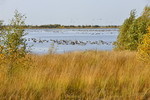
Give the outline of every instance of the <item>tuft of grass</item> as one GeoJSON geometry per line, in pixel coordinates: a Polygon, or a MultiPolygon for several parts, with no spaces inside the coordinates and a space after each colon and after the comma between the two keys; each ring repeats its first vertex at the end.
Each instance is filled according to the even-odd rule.
{"type": "Polygon", "coordinates": [[[106,100],[145,100],[150,99],[150,65],[142,62],[136,59],[136,52],[122,51],[86,51],[82,52],[76,52],[61,54],[37,55],[28,55],[32,62],[24,63],[24,69],[19,70],[15,69],[20,72],[11,76],[7,75],[7,67],[4,67],[4,63],[0,65],[0,100],[59,100],[97,100],[101,99],[106,100]]]}

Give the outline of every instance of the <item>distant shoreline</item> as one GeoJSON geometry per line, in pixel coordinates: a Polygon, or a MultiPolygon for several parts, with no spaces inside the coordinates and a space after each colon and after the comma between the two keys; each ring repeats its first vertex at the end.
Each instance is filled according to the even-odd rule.
{"type": "Polygon", "coordinates": [[[81,27],[77,26],[26,26],[23,28],[28,29],[95,29],[108,28],[118,28],[121,26],[90,26],[92,27],[86,26],[79,26],[81,27]]]}
{"type": "Polygon", "coordinates": [[[89,27],[85,28],[40,28],[42,27],[35,28],[31,27],[29,28],[23,28],[26,29],[110,29],[114,28],[115,29],[119,29],[119,27],[117,28],[116,26],[115,28],[113,27],[105,28],[107,27],[96,28],[92,27],[94,28],[87,28],[89,27]]]}
{"type": "MultiPolygon", "coordinates": [[[[104,26],[92,25],[81,25],[83,26],[80,25],[76,26],[72,25],[68,25],[68,26],[56,24],[57,25],[53,24],[55,25],[39,25],[41,26],[36,25],[32,25],[20,26],[22,29],[98,29],[107,28],[105,29],[109,28],[107,29],[112,28],[118,28],[121,26],[113,25],[104,26]]],[[[10,25],[2,25],[4,26],[0,26],[3,27],[7,27],[10,25]]]]}

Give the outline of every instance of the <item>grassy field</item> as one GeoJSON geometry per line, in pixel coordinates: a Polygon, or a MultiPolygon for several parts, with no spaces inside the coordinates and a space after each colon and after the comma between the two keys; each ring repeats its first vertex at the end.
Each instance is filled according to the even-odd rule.
{"type": "Polygon", "coordinates": [[[15,68],[11,74],[12,75],[8,74],[8,68],[7,63],[2,63],[1,61],[0,68],[0,100],[146,100],[150,99],[150,65],[139,61],[136,57],[136,52],[122,51],[121,52],[115,51],[86,51],[84,52],[75,52],[63,54],[38,55],[29,55],[31,61],[23,63],[24,64],[19,63],[18,67],[15,68]]]}

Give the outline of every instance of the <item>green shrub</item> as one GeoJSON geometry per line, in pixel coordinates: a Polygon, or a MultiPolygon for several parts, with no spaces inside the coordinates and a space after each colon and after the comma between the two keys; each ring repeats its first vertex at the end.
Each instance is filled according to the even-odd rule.
{"type": "Polygon", "coordinates": [[[146,6],[143,13],[140,17],[136,18],[135,17],[135,13],[134,9],[133,11],[131,11],[130,17],[124,21],[124,22],[120,29],[120,33],[115,44],[115,48],[121,50],[137,50],[138,46],[141,42],[144,34],[146,34],[148,32],[147,29],[150,24],[150,7],[147,6],[147,8],[146,6]]]}
{"type": "Polygon", "coordinates": [[[1,34],[0,37],[0,53],[3,57],[3,61],[4,60],[8,62],[6,63],[10,70],[14,69],[14,68],[19,65],[17,64],[19,63],[25,60],[21,60],[23,59],[22,58],[24,59],[27,53],[28,53],[27,50],[27,45],[26,41],[24,37],[27,33],[24,32],[23,26],[25,25],[25,21],[26,17],[17,11],[15,11],[14,17],[12,19],[9,25],[6,26],[1,29],[0,34],[1,34]]]}
{"type": "Polygon", "coordinates": [[[135,12],[136,14],[135,10],[132,10],[130,13],[130,17],[125,20],[123,24],[120,28],[120,34],[118,36],[116,44],[115,42],[116,48],[117,49],[122,50],[126,50],[127,48],[127,44],[129,39],[128,36],[128,31],[131,26],[133,23],[135,19],[135,12]]]}

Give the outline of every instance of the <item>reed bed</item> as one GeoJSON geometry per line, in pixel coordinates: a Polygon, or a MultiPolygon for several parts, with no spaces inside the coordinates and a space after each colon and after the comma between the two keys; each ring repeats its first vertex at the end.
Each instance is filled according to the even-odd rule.
{"type": "Polygon", "coordinates": [[[35,55],[28,55],[29,61],[25,63],[18,65],[24,67],[18,67],[14,69],[13,74],[9,75],[8,70],[6,64],[0,64],[0,100],[146,100],[150,99],[150,64],[145,63],[140,61],[136,58],[136,52],[122,51],[84,51],[82,52],[74,52],[62,54],[57,54],[35,55]]]}

